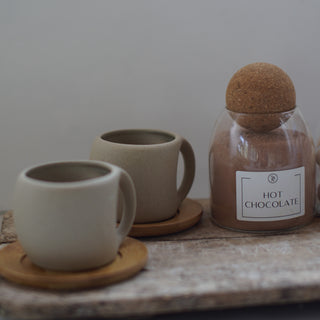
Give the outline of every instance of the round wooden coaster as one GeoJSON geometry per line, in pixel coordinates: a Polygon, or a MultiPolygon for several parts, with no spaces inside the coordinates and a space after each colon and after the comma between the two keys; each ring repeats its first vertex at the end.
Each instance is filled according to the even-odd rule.
{"type": "Polygon", "coordinates": [[[177,214],[173,218],[163,221],[155,223],[137,224],[133,225],[129,235],[135,237],[144,237],[153,236],[166,235],[174,233],[185,230],[191,227],[197,223],[200,219],[202,215],[203,210],[200,204],[193,200],[189,199],[185,199],[180,206],[177,214]]]}
{"type": "Polygon", "coordinates": [[[119,249],[117,257],[112,263],[100,268],[78,272],[60,272],[45,270],[33,264],[23,250],[19,242],[12,243],[0,251],[0,274],[7,279],[16,283],[29,286],[47,289],[53,289],[70,290],[97,287],[111,284],[123,280],[132,276],[141,270],[146,265],[148,253],[147,249],[143,243],[135,239],[130,238],[126,238],[119,249]]]}

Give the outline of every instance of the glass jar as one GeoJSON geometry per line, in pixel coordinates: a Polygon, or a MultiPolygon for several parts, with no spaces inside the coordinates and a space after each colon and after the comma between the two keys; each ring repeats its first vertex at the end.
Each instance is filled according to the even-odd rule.
{"type": "Polygon", "coordinates": [[[289,111],[276,113],[258,114],[239,113],[225,109],[216,123],[209,154],[209,162],[212,218],[217,225],[234,230],[259,232],[274,231],[296,228],[308,224],[314,216],[315,202],[315,150],[313,142],[299,109],[296,107],[289,111]]]}
{"type": "Polygon", "coordinates": [[[316,151],[316,210],[316,215],[320,216],[320,139],[319,139],[317,144],[316,151]]]}

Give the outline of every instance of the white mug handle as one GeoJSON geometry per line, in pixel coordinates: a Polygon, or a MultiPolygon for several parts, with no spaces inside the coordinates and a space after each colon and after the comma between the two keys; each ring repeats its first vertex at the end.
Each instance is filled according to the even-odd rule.
{"type": "Polygon", "coordinates": [[[122,195],[119,193],[120,198],[121,196],[122,206],[123,210],[121,219],[119,225],[117,229],[117,235],[118,245],[119,247],[126,236],[127,236],[130,231],[134,221],[136,212],[136,194],[134,184],[131,178],[124,170],[120,169],[120,188],[122,195]]]}
{"type": "Polygon", "coordinates": [[[193,183],[194,178],[195,174],[195,156],[192,147],[188,141],[183,138],[182,137],[182,142],[181,144],[180,151],[183,157],[184,165],[184,173],[182,181],[177,193],[178,193],[178,205],[182,204],[181,203],[185,198],[190,190],[193,183]]]}

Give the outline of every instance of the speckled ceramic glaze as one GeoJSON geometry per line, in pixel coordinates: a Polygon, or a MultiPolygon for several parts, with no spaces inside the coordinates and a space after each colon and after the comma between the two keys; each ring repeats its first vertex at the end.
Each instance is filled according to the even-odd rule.
{"type": "Polygon", "coordinates": [[[106,133],[96,138],[93,144],[90,159],[106,161],[119,166],[129,173],[134,182],[137,195],[137,209],[135,223],[145,223],[161,221],[170,218],[175,215],[180,204],[189,191],[192,185],[195,173],[195,160],[193,151],[191,145],[182,137],[174,133],[154,130],[133,129],[131,130],[123,130],[106,133]],[[180,186],[177,190],[177,169],[179,152],[181,152],[184,162],[184,175],[180,186]]]}
{"type": "Polygon", "coordinates": [[[83,161],[56,162],[38,166],[24,170],[19,176],[16,185],[14,196],[14,216],[18,239],[29,257],[34,263],[46,269],[73,271],[95,268],[111,262],[116,256],[118,248],[131,228],[135,216],[136,200],[133,182],[127,173],[115,166],[104,162],[87,160],[83,161]],[[116,229],[116,219],[119,188],[123,195],[124,209],[120,226],[116,229]]]}

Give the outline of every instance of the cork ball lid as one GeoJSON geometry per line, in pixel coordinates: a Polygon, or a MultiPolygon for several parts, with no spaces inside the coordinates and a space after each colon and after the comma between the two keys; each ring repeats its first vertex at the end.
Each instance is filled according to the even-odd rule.
{"type": "Polygon", "coordinates": [[[288,111],[294,109],[296,104],[296,96],[293,83],[288,75],[280,68],[272,64],[259,62],[261,63],[252,63],[242,68],[235,73],[228,84],[226,92],[226,106],[228,110],[241,113],[260,114],[275,113],[288,111]]]}

